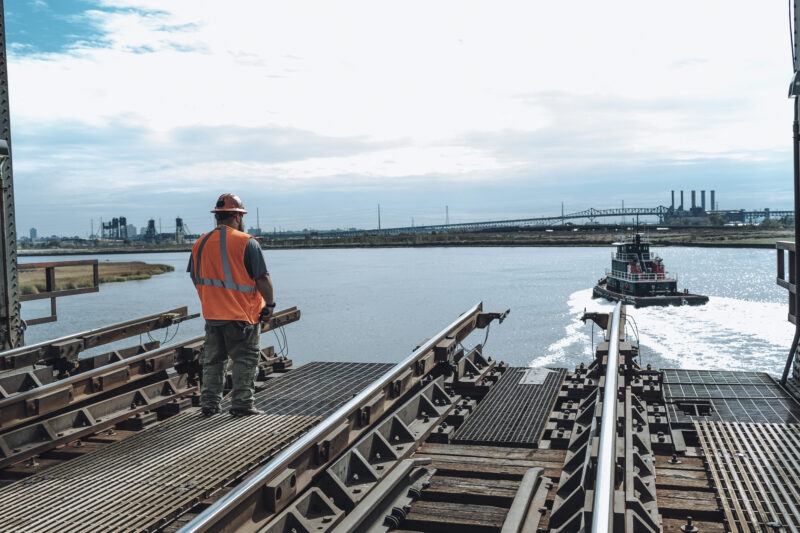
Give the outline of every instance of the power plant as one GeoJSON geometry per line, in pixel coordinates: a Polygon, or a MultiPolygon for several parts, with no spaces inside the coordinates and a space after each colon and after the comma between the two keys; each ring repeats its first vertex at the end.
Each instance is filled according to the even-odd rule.
{"type": "MultiPolygon", "coordinates": [[[[671,204],[668,212],[669,216],[681,218],[695,216],[707,216],[712,214],[716,214],[715,191],[710,189],[710,208],[707,210],[706,199],[706,190],[700,190],[700,206],[696,204],[696,190],[691,190],[691,207],[688,211],[684,209],[684,191],[680,190],[680,204],[676,209],[675,200],[675,191],[671,190],[671,204]]],[[[742,210],[724,212],[723,216],[727,218],[735,214],[739,214],[745,212],[742,210]]]]}

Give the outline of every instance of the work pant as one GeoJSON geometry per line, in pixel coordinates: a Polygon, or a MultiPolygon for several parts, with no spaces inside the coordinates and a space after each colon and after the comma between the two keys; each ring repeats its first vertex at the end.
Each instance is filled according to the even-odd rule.
{"type": "Polygon", "coordinates": [[[244,327],[242,322],[230,322],[223,326],[205,326],[206,335],[204,348],[201,360],[202,368],[201,403],[205,407],[217,407],[222,398],[226,363],[229,357],[233,361],[232,369],[233,387],[231,395],[231,409],[247,409],[253,405],[254,385],[260,353],[260,323],[244,327]]]}

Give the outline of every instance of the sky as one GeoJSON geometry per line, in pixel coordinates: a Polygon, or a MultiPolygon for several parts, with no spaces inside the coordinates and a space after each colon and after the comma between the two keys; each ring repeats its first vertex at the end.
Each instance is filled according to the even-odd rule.
{"type": "Polygon", "coordinates": [[[474,1],[332,2],[244,0],[5,0],[16,216],[20,236],[35,226],[40,235],[86,235],[103,220],[123,216],[139,228],[153,217],[169,232],[181,216],[191,232],[200,233],[214,226],[210,210],[221,192],[236,192],[249,210],[245,225],[280,230],[377,227],[378,204],[383,227],[445,223],[446,211],[451,223],[554,215],[593,208],[669,206],[671,190],[703,190],[715,190],[720,209],[792,208],[791,102],[786,95],[792,73],[787,2],[717,1],[474,1]]]}

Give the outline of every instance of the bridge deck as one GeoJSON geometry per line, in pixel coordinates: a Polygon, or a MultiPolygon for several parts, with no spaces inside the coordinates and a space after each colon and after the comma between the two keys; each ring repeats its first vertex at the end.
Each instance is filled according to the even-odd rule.
{"type": "Polygon", "coordinates": [[[261,415],[246,417],[217,416],[206,419],[196,412],[186,412],[162,424],[96,451],[0,489],[0,514],[3,518],[1,532],[27,532],[152,531],[272,456],[319,421],[316,417],[291,415],[261,415]]]}

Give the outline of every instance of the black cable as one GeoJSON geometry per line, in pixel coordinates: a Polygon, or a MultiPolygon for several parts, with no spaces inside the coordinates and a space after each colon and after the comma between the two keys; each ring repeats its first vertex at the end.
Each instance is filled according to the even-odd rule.
{"type": "Polygon", "coordinates": [[[181,322],[177,322],[176,328],[172,336],[167,340],[166,339],[169,330],[168,326],[167,329],[165,333],[165,340],[163,344],[167,344],[173,341],[177,335],[179,331],[181,322]]]}
{"type": "Polygon", "coordinates": [[[280,327],[279,329],[281,333],[280,337],[275,329],[272,330],[276,338],[277,344],[280,349],[275,355],[280,356],[288,357],[289,351],[288,343],[288,339],[286,335],[284,327],[280,327]],[[281,343],[281,335],[283,337],[283,341],[281,343]]]}
{"type": "Polygon", "coordinates": [[[484,341],[482,345],[482,354],[485,347],[488,339],[491,323],[486,326],[486,331],[484,341]]]}

